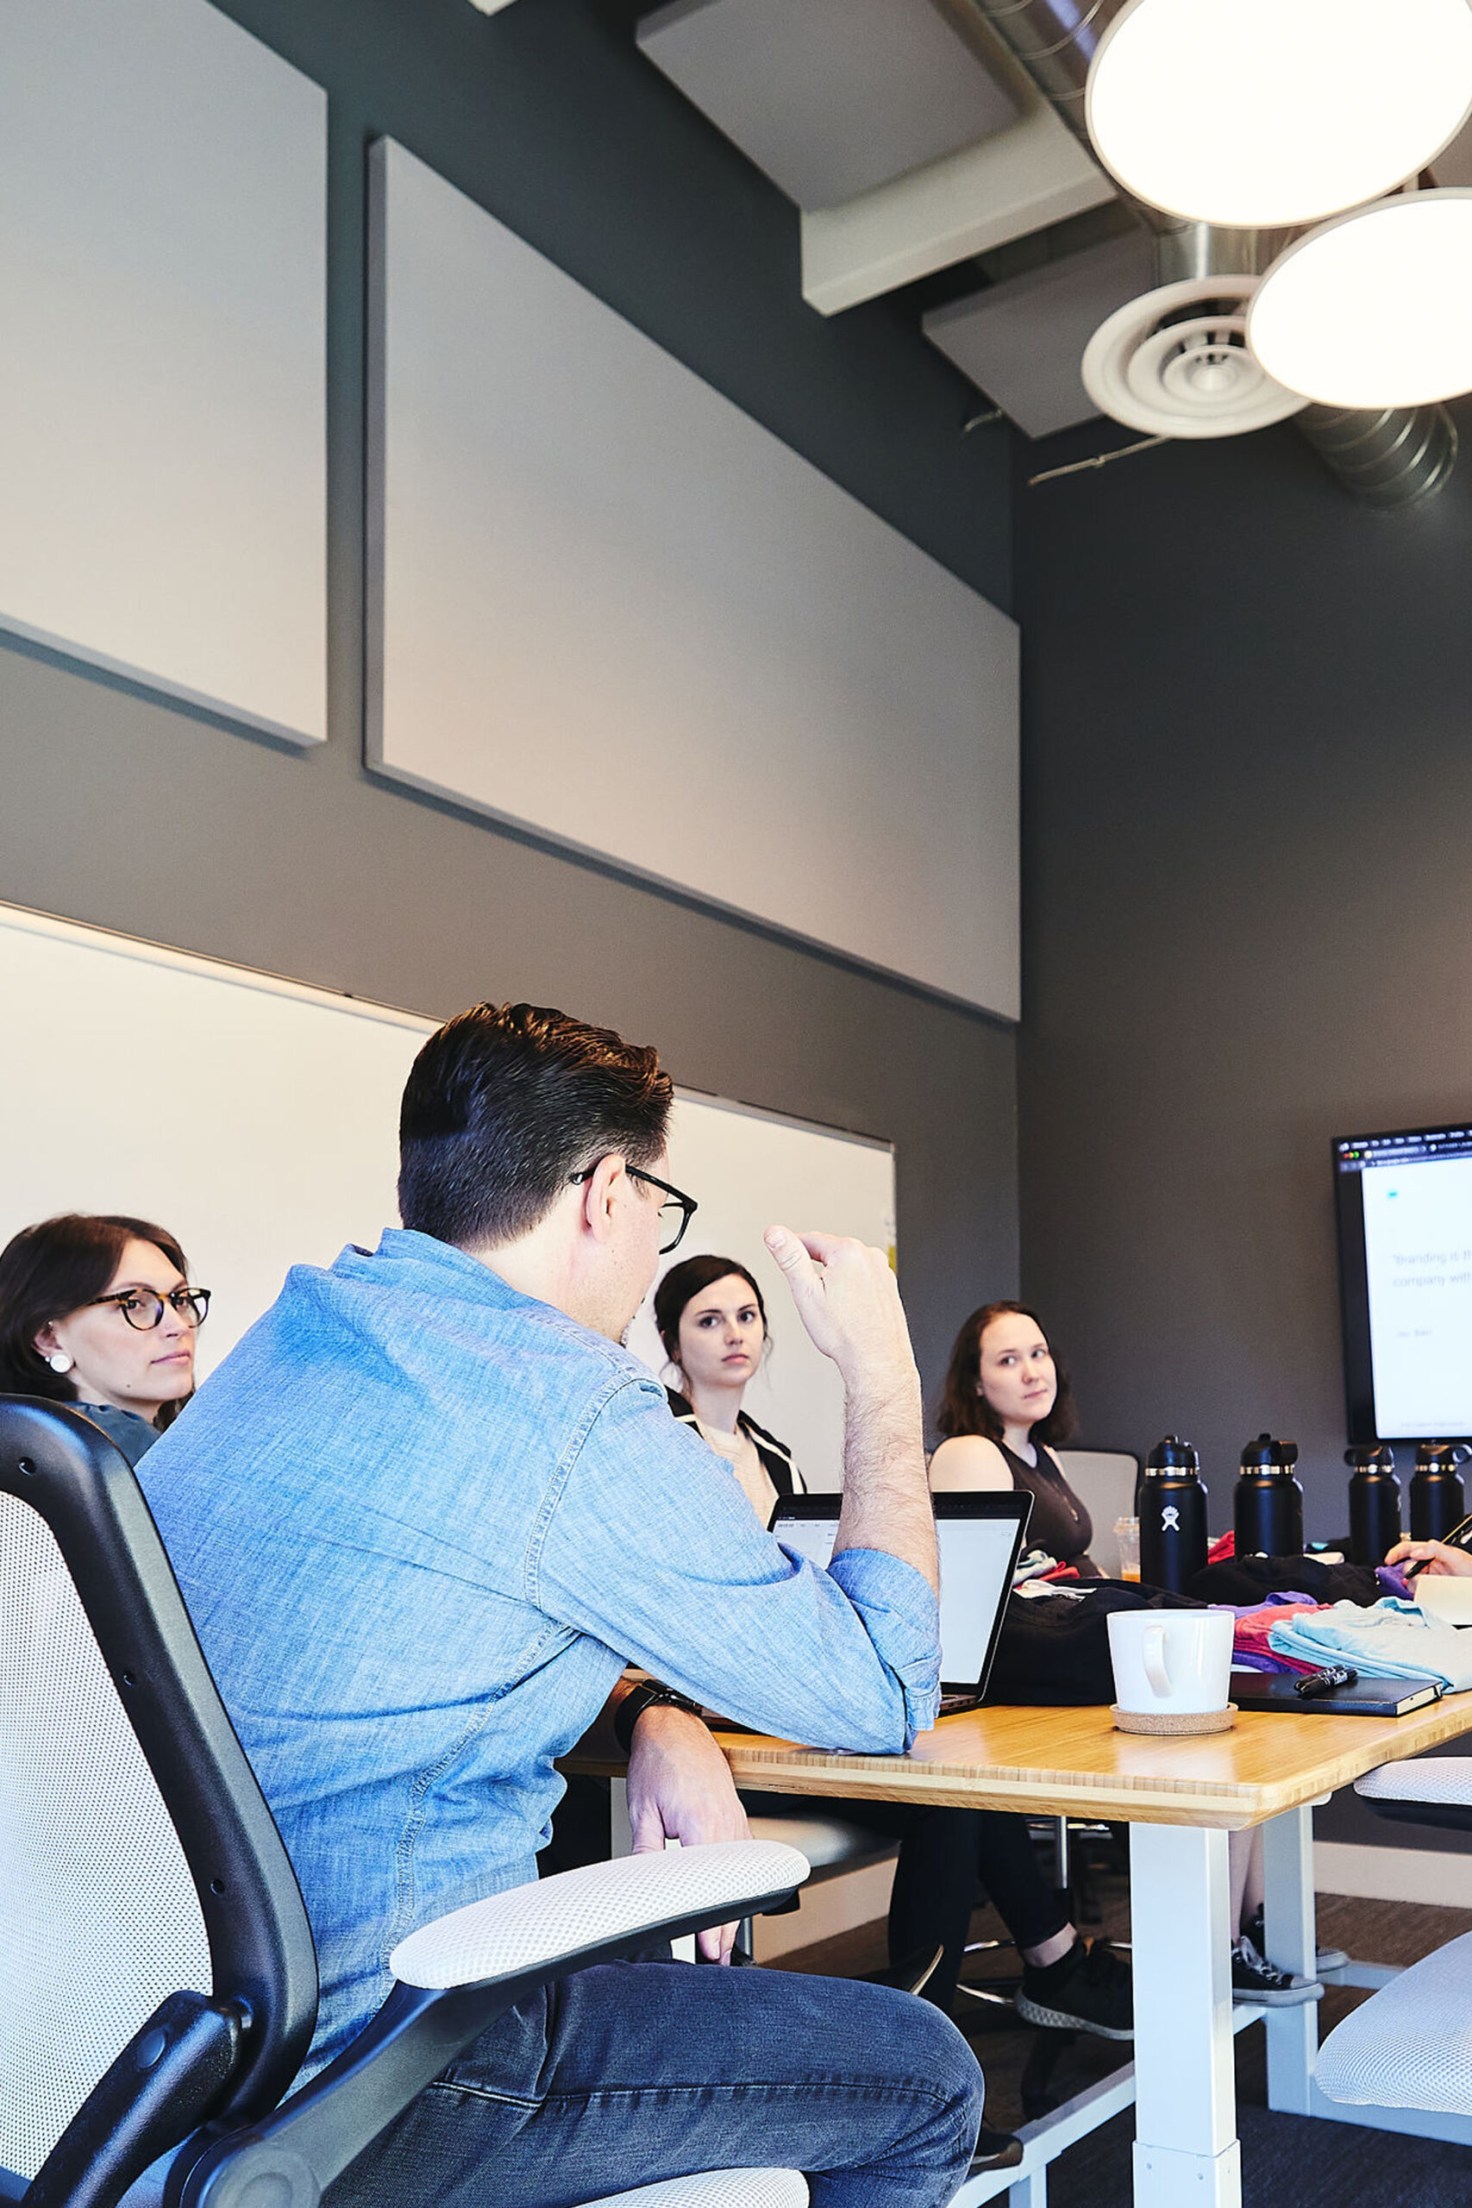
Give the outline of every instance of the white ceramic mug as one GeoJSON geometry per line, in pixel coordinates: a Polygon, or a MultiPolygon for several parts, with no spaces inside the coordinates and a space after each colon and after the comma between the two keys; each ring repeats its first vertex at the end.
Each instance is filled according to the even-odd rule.
{"type": "Polygon", "coordinates": [[[1107,1621],[1117,1708],[1132,1713],[1199,1714],[1223,1710],[1228,1704],[1235,1619],[1229,1610],[1140,1611],[1112,1613],[1107,1621]]]}

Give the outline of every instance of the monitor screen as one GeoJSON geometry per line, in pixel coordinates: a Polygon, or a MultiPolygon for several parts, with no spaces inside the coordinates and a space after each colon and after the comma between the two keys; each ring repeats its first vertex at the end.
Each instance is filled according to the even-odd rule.
{"type": "Polygon", "coordinates": [[[1472,1438],[1472,1128],[1469,1124],[1340,1138],[1334,1148],[1346,1386],[1351,1442],[1472,1438]]]}

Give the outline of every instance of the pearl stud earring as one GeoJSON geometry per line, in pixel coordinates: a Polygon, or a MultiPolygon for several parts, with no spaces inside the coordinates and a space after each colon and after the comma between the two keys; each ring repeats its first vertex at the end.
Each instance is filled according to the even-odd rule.
{"type": "Polygon", "coordinates": [[[51,1370],[60,1376],[70,1372],[74,1366],[74,1359],[63,1350],[58,1349],[47,1357],[46,1361],[51,1370]]]}

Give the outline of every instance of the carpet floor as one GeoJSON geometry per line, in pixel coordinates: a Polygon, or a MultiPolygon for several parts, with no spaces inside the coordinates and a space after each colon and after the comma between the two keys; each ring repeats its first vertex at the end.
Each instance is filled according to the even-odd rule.
{"type": "MultiPolygon", "coordinates": [[[[1472,2150],[1272,2112],[1266,2106],[1264,2034],[1251,2027],[1236,2040],[1238,2106],[1245,2208],[1273,2208],[1284,2201],[1303,2208],[1466,2208],[1472,2203],[1472,2150]]],[[[1472,1911],[1320,1895],[1319,1941],[1380,1962],[1407,1964],[1472,1928],[1472,1911]]],[[[1049,2208],[1131,2208],[1132,2108],[1058,2159],[1049,2171],[1049,2208]]],[[[1035,2037],[1011,2012],[966,2002],[957,2020],[973,2046],[987,2078],[987,2122],[1001,2129],[1014,2129],[1022,2120],[1018,2081],[1035,2037]]],[[[791,1954],[778,1967],[841,1975],[861,1974],[884,1964],[883,1927],[872,1924],[791,1954]]],[[[1114,2069],[1120,2057],[1113,2044],[1080,2035],[1063,2054],[1052,2082],[1056,2099],[1065,2099],[1114,2069]]],[[[1128,1897],[1125,1877],[1105,1870],[1094,1877],[1096,1921],[1083,1930],[1128,1939],[1128,1897]]],[[[1330,1986],[1320,2007],[1324,2033],[1366,1995],[1330,1986]]],[[[965,1976],[1006,1975],[1013,1951],[1004,1946],[998,1955],[971,1958],[965,1976]]],[[[973,1919],[972,1939],[1005,1938],[1004,1928],[989,1908],[982,1908],[973,1919]]]]}

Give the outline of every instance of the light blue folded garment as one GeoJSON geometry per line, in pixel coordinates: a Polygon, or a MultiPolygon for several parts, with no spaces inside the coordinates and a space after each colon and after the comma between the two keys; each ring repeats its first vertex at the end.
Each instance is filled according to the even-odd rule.
{"type": "Polygon", "coordinates": [[[1272,1651],[1320,1666],[1346,1662],[1368,1675],[1440,1682],[1447,1691],[1472,1690],[1472,1631],[1430,1622],[1416,1605],[1389,1596],[1366,1608],[1345,1601],[1271,1625],[1268,1639],[1272,1651]]]}

